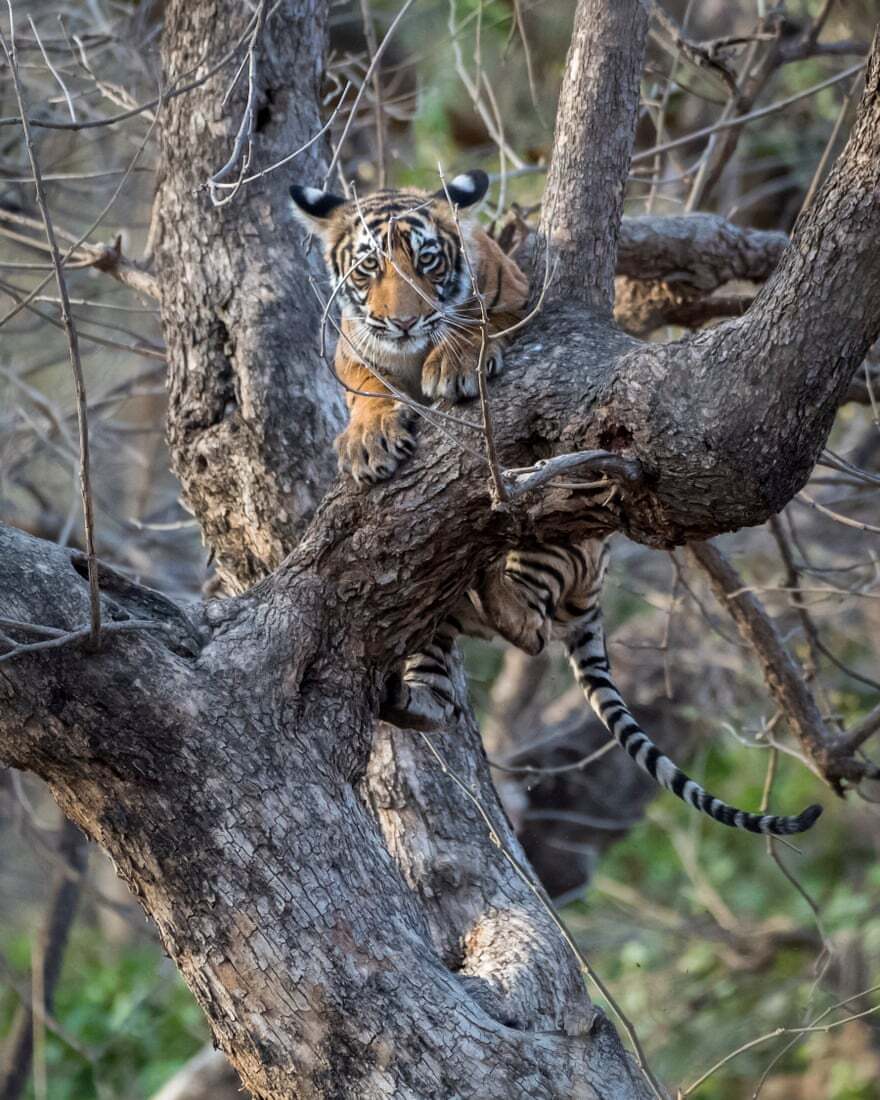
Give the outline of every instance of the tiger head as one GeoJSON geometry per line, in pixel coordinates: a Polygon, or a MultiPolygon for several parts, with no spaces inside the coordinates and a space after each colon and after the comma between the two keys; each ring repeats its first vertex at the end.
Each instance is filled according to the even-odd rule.
{"type": "MultiPolygon", "coordinates": [[[[349,336],[358,350],[378,359],[416,356],[438,342],[448,330],[473,322],[473,280],[462,250],[462,235],[468,249],[467,224],[459,231],[452,208],[472,206],[485,195],[490,180],[479,170],[460,175],[434,194],[413,190],[382,190],[366,198],[350,200],[316,188],[292,186],[290,192],[297,218],[323,241],[325,258],[349,336]]],[[[478,257],[467,255],[475,268],[478,257]]]]}

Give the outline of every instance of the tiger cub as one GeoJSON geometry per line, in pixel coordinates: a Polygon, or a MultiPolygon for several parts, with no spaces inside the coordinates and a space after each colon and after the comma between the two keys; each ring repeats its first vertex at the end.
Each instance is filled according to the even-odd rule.
{"type": "MultiPolygon", "coordinates": [[[[432,194],[415,190],[386,190],[352,201],[314,187],[290,187],[296,217],[321,239],[342,319],[335,355],[335,371],[345,386],[351,421],[335,443],[341,468],[359,482],[375,483],[389,477],[415,447],[414,416],[381,381],[417,400],[447,399],[456,402],[477,396],[482,314],[475,284],[488,315],[487,335],[500,333],[522,318],[528,295],[528,281],[516,264],[480,226],[465,220],[457,227],[452,207],[469,208],[485,195],[490,180],[483,171],[474,171],[457,176],[444,188],[432,194]]],[[[503,337],[488,341],[485,370],[490,377],[503,369],[503,337]]]]}
{"type": "Polygon", "coordinates": [[[486,638],[498,633],[531,655],[540,652],[552,636],[562,638],[576,678],[594,712],[620,747],[656,782],[699,811],[728,826],[762,834],[785,835],[803,832],[812,826],[823,810],[814,804],[795,817],[750,813],[729,805],[706,791],[657,749],[633,717],[612,679],[607,653],[600,600],[607,563],[607,540],[591,540],[565,548],[547,545],[510,551],[499,568],[490,569],[480,582],[440,624],[428,648],[407,658],[401,674],[391,677],[380,717],[404,728],[435,729],[445,725],[455,712],[455,696],[447,665],[455,639],[460,633],[486,638]]]}

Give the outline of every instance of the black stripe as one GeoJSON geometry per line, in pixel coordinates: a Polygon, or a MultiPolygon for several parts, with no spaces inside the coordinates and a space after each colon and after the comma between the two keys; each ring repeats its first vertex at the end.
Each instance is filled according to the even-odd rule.
{"type": "Polygon", "coordinates": [[[662,755],[659,750],[652,743],[650,748],[646,754],[642,765],[649,771],[652,777],[656,778],[656,766],[657,762],[662,755]]]}
{"type": "Polygon", "coordinates": [[[565,588],[567,583],[567,578],[560,570],[537,559],[524,557],[522,560],[522,566],[525,572],[532,571],[551,576],[556,580],[561,590],[565,588]]]}
{"type": "Polygon", "coordinates": [[[590,656],[590,657],[578,660],[578,668],[582,671],[594,668],[598,668],[609,672],[608,660],[604,657],[600,656],[590,656]]]}
{"type": "Polygon", "coordinates": [[[424,658],[405,670],[405,678],[411,679],[413,673],[420,672],[426,672],[446,677],[448,678],[448,670],[445,664],[440,661],[428,658],[424,658]]]}

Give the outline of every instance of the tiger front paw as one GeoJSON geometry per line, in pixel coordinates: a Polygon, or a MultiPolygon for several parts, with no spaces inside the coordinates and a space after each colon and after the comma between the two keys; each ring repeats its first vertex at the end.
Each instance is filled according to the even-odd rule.
{"type": "MultiPolygon", "coordinates": [[[[479,347],[468,347],[460,353],[442,342],[430,352],[422,365],[421,386],[423,394],[431,400],[442,399],[459,402],[476,397],[479,391],[478,368],[480,351],[479,347]]],[[[490,344],[486,351],[485,366],[487,378],[492,378],[503,370],[503,352],[497,344],[490,344]]]]}
{"type": "Polygon", "coordinates": [[[383,407],[379,409],[370,408],[365,414],[354,416],[345,431],[338,436],[335,443],[340,468],[351,475],[357,483],[375,484],[391,477],[400,463],[414,452],[416,445],[414,432],[416,416],[409,408],[397,402],[382,402],[383,407]]]}

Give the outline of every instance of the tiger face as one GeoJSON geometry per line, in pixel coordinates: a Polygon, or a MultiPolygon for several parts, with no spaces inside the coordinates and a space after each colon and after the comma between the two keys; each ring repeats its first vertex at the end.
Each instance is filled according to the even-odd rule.
{"type": "Polygon", "coordinates": [[[479,201],[488,189],[488,177],[480,170],[457,176],[447,187],[433,194],[412,190],[381,191],[363,199],[349,200],[315,188],[292,186],[290,192],[298,219],[321,238],[335,296],[341,308],[349,350],[368,362],[391,365],[404,360],[422,360],[429,350],[469,326],[480,323],[479,308],[475,306],[472,277],[462,250],[462,235],[468,249],[468,228],[458,229],[450,203],[463,208],[479,201]]]}

